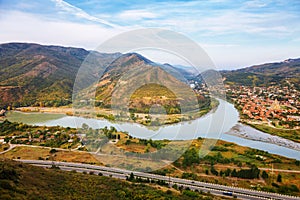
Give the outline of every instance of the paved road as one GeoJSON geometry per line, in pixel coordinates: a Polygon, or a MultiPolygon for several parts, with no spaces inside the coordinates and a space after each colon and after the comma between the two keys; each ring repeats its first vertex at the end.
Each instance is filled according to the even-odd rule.
{"type": "MultiPolygon", "coordinates": [[[[46,148],[50,150],[51,149],[55,149],[59,151],[69,151],[82,152],[84,151],[79,151],[76,149],[70,149],[56,148],[41,146],[32,145],[18,144],[13,144],[9,143],[9,149],[6,150],[1,152],[0,153],[1,154],[7,153],[9,151],[15,148],[20,146],[23,147],[41,148],[46,148]]],[[[259,168],[257,169],[268,171],[278,172],[293,173],[300,173],[300,170],[290,170],[271,168],[259,168]]],[[[112,155],[110,156],[115,156],[121,158],[123,158],[127,156],[116,155],[112,155]]],[[[171,161],[165,160],[162,161],[166,163],[168,164],[171,164],[171,161]]],[[[232,168],[232,166],[221,165],[223,166],[221,167],[228,168],[232,168]]],[[[139,158],[142,159],[146,160],[150,160],[152,159],[143,158],[139,158]]],[[[103,154],[99,153],[98,153],[98,155],[108,155],[104,153],[103,154]]],[[[90,152],[88,153],[95,154],[96,154],[96,152],[90,152]]],[[[235,167],[233,168],[240,169],[240,167],[239,167],[235,167]]],[[[177,168],[180,171],[182,171],[181,169],[177,168]]],[[[205,164],[200,164],[203,165],[207,165],[205,164]]],[[[177,167],[173,166],[174,167],[176,168],[177,167]]]]}
{"type": "Polygon", "coordinates": [[[7,144],[9,144],[9,148],[8,149],[1,152],[0,153],[1,154],[3,154],[9,151],[14,148],[15,148],[15,145],[14,145],[10,143],[7,144]]]}
{"type": "Polygon", "coordinates": [[[179,186],[189,187],[191,189],[200,191],[209,192],[216,195],[223,195],[223,192],[233,192],[233,195],[237,196],[237,198],[242,199],[256,200],[263,199],[286,200],[300,200],[300,197],[296,197],[272,193],[253,190],[216,184],[202,182],[183,179],[164,176],[142,172],[132,171],[123,169],[92,165],[86,164],[66,162],[57,162],[38,160],[16,160],[18,161],[43,167],[51,167],[53,163],[61,168],[59,169],[70,171],[75,170],[79,172],[92,172],[96,174],[101,172],[103,175],[110,176],[117,178],[124,179],[132,173],[137,177],[153,179],[158,180],[163,180],[170,183],[170,185],[176,184],[179,186]]]}

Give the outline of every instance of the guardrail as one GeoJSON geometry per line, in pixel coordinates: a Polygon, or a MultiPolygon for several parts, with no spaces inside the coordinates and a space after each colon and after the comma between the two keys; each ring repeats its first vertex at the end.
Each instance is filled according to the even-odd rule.
{"type": "Polygon", "coordinates": [[[129,176],[132,173],[137,177],[153,179],[159,180],[163,180],[169,182],[173,184],[185,185],[187,187],[191,186],[206,189],[212,190],[216,190],[220,192],[233,192],[234,196],[239,194],[245,196],[253,197],[257,197],[261,199],[287,200],[300,200],[300,197],[268,192],[242,188],[230,186],[226,186],[218,184],[196,181],[165,176],[154,174],[142,172],[133,171],[129,170],[110,167],[92,165],[88,164],[77,163],[67,162],[52,161],[34,160],[28,160],[14,159],[18,161],[34,165],[46,165],[50,166],[54,165],[63,167],[67,167],[80,168],[90,170],[97,170],[110,173],[121,174],[125,176],[129,176]]]}

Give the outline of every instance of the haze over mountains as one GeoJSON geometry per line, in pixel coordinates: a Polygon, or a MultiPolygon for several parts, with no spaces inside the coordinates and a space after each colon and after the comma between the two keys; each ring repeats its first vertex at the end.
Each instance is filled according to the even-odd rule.
{"type": "MultiPolygon", "coordinates": [[[[71,103],[73,86],[78,70],[85,59],[89,56],[88,62],[85,62],[85,68],[83,77],[92,77],[98,80],[97,87],[96,100],[107,106],[111,100],[111,96],[117,88],[120,92],[124,87],[116,87],[119,80],[131,74],[128,80],[135,79],[125,83],[132,88],[136,85],[142,85],[153,80],[157,81],[157,85],[150,85],[146,90],[160,91],[161,92],[157,97],[165,96],[169,103],[174,105],[178,105],[178,100],[172,99],[172,94],[166,89],[176,87],[178,92],[177,97],[181,95],[185,97],[190,89],[187,83],[188,79],[196,79],[197,74],[191,68],[182,66],[173,66],[169,64],[158,64],[136,53],[124,54],[117,53],[109,54],[77,48],[56,46],[46,46],[37,44],[21,43],[0,44],[0,106],[30,106],[28,105],[56,106],[65,105],[71,103]],[[158,85],[163,83],[167,88],[159,88],[158,85]]],[[[280,83],[287,79],[299,87],[300,83],[300,59],[291,59],[278,63],[271,63],[230,71],[220,71],[227,84],[248,85],[264,85],[280,83]]],[[[140,96],[143,92],[139,90],[141,94],[135,93],[132,98],[140,96]]],[[[137,106],[137,102],[132,99],[131,104],[137,106]]],[[[88,88],[92,86],[87,82],[84,87],[88,88]]],[[[144,100],[144,104],[151,103],[144,100]]],[[[124,95],[127,90],[123,90],[124,95]]],[[[84,78],[80,81],[84,82],[84,78]]],[[[160,97],[159,101],[163,101],[160,97]]]]}

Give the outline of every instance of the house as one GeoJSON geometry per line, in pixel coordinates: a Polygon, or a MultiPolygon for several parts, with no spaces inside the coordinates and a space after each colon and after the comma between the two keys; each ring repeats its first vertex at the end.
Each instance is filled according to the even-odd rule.
{"type": "Polygon", "coordinates": [[[6,110],[2,109],[1,111],[0,109],[0,116],[5,116],[6,110]]]}

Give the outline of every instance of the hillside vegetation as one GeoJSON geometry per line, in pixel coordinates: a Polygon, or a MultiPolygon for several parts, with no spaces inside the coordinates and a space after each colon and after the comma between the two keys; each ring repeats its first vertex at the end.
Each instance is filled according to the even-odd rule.
{"type": "Polygon", "coordinates": [[[287,80],[294,84],[300,90],[300,59],[289,59],[282,62],[262,64],[236,70],[228,71],[222,71],[221,73],[225,78],[225,83],[234,85],[257,86],[265,86],[283,83],[287,80]]]}
{"type": "MultiPolygon", "coordinates": [[[[143,184],[136,184],[125,181],[107,177],[95,175],[84,174],[72,172],[61,171],[57,169],[45,169],[9,160],[0,160],[0,199],[51,199],[108,199],[118,199],[122,200],[143,199],[159,199],[164,200],[179,199],[186,200],[195,198],[184,192],[182,194],[178,192],[169,190],[165,191],[143,184]]],[[[205,198],[198,194],[198,199],[214,199],[210,196],[205,198]]]]}
{"type": "Polygon", "coordinates": [[[127,104],[132,112],[149,113],[150,108],[154,105],[162,105],[167,114],[176,114],[201,108],[206,107],[209,100],[200,95],[195,93],[179,74],[166,72],[168,71],[163,69],[171,65],[159,65],[136,53],[128,53],[130,54],[125,54],[114,61],[105,71],[97,86],[96,93],[96,99],[100,106],[106,108],[110,108],[112,105],[117,108],[127,108],[127,104]]]}
{"type": "Polygon", "coordinates": [[[87,76],[98,76],[104,71],[104,67],[110,63],[118,54],[102,54],[97,52],[93,52],[80,48],[76,48],[56,46],[45,46],[37,44],[21,43],[0,44],[0,106],[13,106],[13,107],[34,105],[39,106],[57,106],[69,104],[71,101],[71,97],[75,78],[78,70],[85,58],[88,56],[93,62],[87,63],[85,72],[87,76]]]}

